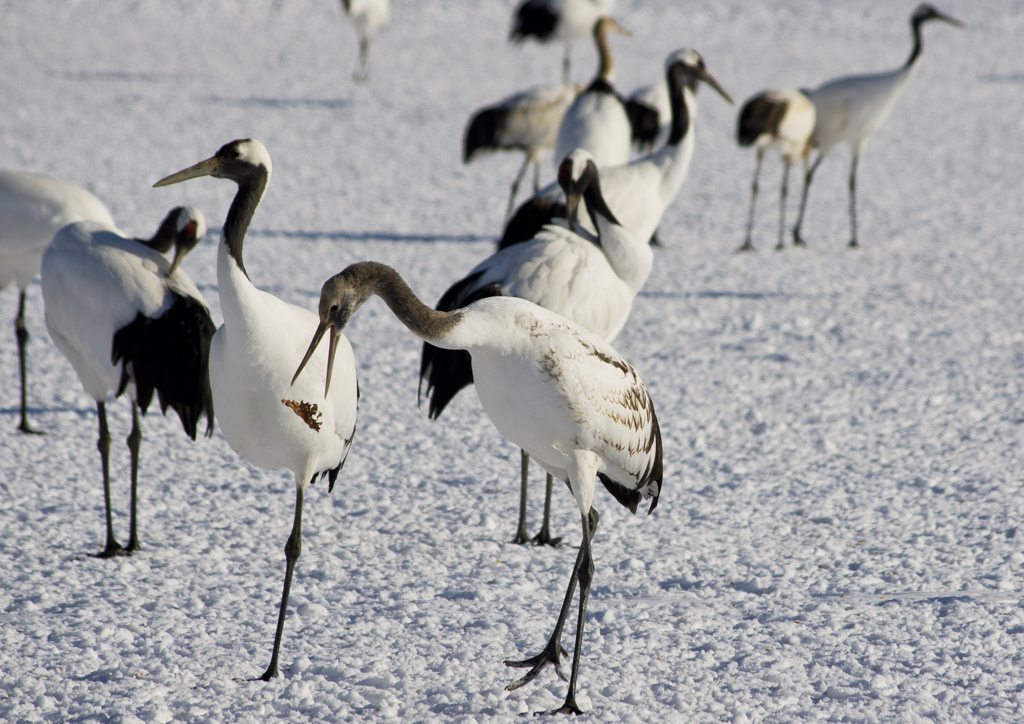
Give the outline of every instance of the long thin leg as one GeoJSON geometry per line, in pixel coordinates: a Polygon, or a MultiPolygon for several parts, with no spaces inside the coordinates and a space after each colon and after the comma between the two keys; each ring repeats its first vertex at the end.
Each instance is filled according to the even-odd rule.
{"type": "Polygon", "coordinates": [[[529,154],[527,154],[511,186],[511,191],[505,217],[506,221],[510,218],[514,207],[514,203],[518,192],[519,186],[528,166],[531,162],[529,154]]]}
{"type": "Polygon", "coordinates": [[[20,392],[21,415],[18,429],[22,432],[28,434],[45,434],[29,427],[27,416],[27,368],[26,357],[29,334],[25,322],[24,314],[26,298],[26,293],[23,289],[19,294],[18,312],[15,321],[16,338],[18,347],[19,366],[21,387],[20,392]]]}
{"type": "Polygon", "coordinates": [[[553,538],[550,534],[550,520],[552,493],[554,480],[553,476],[549,473],[546,478],[546,484],[544,508],[542,527],[539,533],[530,541],[536,545],[546,545],[557,546],[561,541],[562,537],[553,538]]]}
{"type": "Polygon", "coordinates": [[[849,180],[849,207],[851,231],[851,239],[849,243],[849,247],[854,248],[858,247],[857,230],[856,205],[856,175],[859,158],[859,152],[855,152],[853,155],[849,180]]]}
{"type": "Polygon", "coordinates": [[[369,40],[366,35],[360,35],[359,40],[359,53],[357,69],[353,74],[353,80],[358,83],[366,81],[368,77],[366,69],[367,65],[369,40]]]}
{"type": "Polygon", "coordinates": [[[806,245],[800,234],[801,229],[808,197],[809,188],[816,170],[824,157],[819,153],[817,158],[805,174],[800,207],[796,224],[793,230],[793,241],[794,245],[804,247],[806,245]]]}
{"type": "Polygon", "coordinates": [[[518,526],[516,535],[513,542],[517,544],[524,544],[530,540],[527,532],[526,517],[529,462],[529,455],[525,450],[521,450],[521,491],[518,526]]]}
{"type": "Polygon", "coordinates": [[[131,484],[130,509],[130,537],[126,550],[129,554],[141,548],[137,533],[137,486],[139,453],[142,437],[139,419],[138,406],[135,400],[132,400],[132,428],[126,441],[129,448],[131,464],[130,470],[131,484]]]}
{"type": "Polygon", "coordinates": [[[570,83],[570,69],[571,47],[571,42],[566,40],[563,61],[563,83],[570,83]]]}
{"type": "Polygon", "coordinates": [[[109,453],[111,440],[108,427],[104,402],[97,401],[97,411],[99,422],[99,434],[97,446],[101,456],[106,519],[106,546],[96,557],[103,558],[109,558],[124,555],[124,550],[114,537],[112,521],[109,469],[109,453]]]}
{"type": "Polygon", "coordinates": [[[540,180],[540,161],[535,159],[533,163],[534,169],[534,181],[533,186],[534,194],[538,193],[540,188],[539,186],[540,180]]]}
{"type": "Polygon", "coordinates": [[[588,516],[582,515],[583,541],[581,547],[583,562],[579,569],[580,599],[574,653],[567,696],[562,706],[558,709],[552,712],[553,714],[564,713],[583,714],[576,702],[576,689],[582,649],[586,610],[588,602],[590,588],[595,569],[591,549],[591,542],[592,534],[588,529],[588,516]]]}
{"type": "Polygon", "coordinates": [[[783,250],[784,246],[783,242],[785,227],[786,205],[788,190],[788,179],[790,171],[790,163],[783,158],[783,172],[780,196],[779,224],[776,250],[783,250]]]}
{"type": "Polygon", "coordinates": [[[284,548],[286,556],[286,569],[282,596],[275,636],[270,664],[267,669],[259,678],[265,681],[279,676],[278,663],[286,613],[293,573],[296,562],[301,553],[301,523],[304,492],[302,486],[298,484],[297,489],[293,528],[284,548]]]}
{"type": "Polygon", "coordinates": [[[754,176],[752,186],[751,200],[748,215],[748,221],[746,230],[745,241],[738,251],[752,251],[755,249],[752,243],[752,231],[755,215],[755,209],[756,201],[759,191],[759,176],[763,160],[764,152],[762,148],[757,149],[757,157],[754,176]]]}
{"type": "Polygon", "coordinates": [[[586,545],[581,545],[570,579],[555,628],[547,644],[539,654],[524,660],[506,660],[505,665],[512,667],[523,668],[530,667],[529,671],[523,676],[506,686],[506,690],[514,690],[532,681],[548,663],[553,664],[559,677],[566,680],[560,662],[560,656],[567,654],[559,642],[585,558],[589,553],[589,541],[595,534],[600,517],[596,509],[591,508],[589,516],[589,529],[585,523],[584,528],[586,545]]]}

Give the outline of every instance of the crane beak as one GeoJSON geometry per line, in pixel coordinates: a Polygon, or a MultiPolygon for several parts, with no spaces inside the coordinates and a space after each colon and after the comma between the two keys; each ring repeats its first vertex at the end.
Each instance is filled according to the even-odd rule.
{"type": "Polygon", "coordinates": [[[183,247],[177,247],[169,270],[167,276],[170,277],[174,275],[184,257],[188,250],[183,247]]]}
{"type": "Polygon", "coordinates": [[[220,163],[216,157],[211,157],[178,172],[170,175],[154,183],[153,187],[161,187],[175,184],[195,178],[213,175],[220,163]]]}
{"type": "Polygon", "coordinates": [[[935,15],[936,19],[944,21],[956,27],[960,28],[964,28],[965,24],[961,21],[954,18],[941,12],[936,10],[935,15]]]}
{"type": "Polygon", "coordinates": [[[327,371],[324,395],[326,396],[329,391],[330,383],[332,376],[335,353],[337,342],[337,336],[335,333],[335,326],[324,322],[320,322],[315,332],[310,345],[304,357],[298,367],[291,381],[292,386],[314,353],[325,334],[330,331],[329,343],[327,371]]]}
{"type": "Polygon", "coordinates": [[[609,25],[610,29],[618,33],[628,37],[632,37],[632,33],[617,23],[614,19],[610,19],[610,23],[609,25]]]}
{"type": "Polygon", "coordinates": [[[573,233],[577,233],[578,219],[578,211],[581,195],[577,193],[567,194],[566,205],[569,228],[573,233]]]}
{"type": "Polygon", "coordinates": [[[699,69],[696,75],[702,81],[708,85],[721,95],[729,104],[735,106],[735,102],[727,92],[722,87],[712,75],[705,69],[699,69]]]}

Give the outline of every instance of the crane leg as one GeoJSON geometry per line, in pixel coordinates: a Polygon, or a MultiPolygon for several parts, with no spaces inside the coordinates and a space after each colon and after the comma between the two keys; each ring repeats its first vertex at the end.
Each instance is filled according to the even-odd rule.
{"type": "Polygon", "coordinates": [[[570,69],[571,47],[571,42],[566,41],[563,59],[563,83],[570,83],[570,69]]]}
{"type": "Polygon", "coordinates": [[[301,532],[302,510],[304,494],[302,485],[297,485],[295,511],[292,531],[285,545],[284,550],[286,557],[286,569],[281,602],[270,663],[267,669],[259,678],[265,681],[279,676],[278,663],[284,625],[294,568],[301,553],[301,532]]]}
{"type": "Polygon", "coordinates": [[[859,158],[859,153],[854,153],[853,156],[849,180],[849,208],[851,231],[851,238],[849,242],[849,247],[854,248],[858,248],[857,229],[856,198],[856,175],[859,158]]]}
{"type": "Polygon", "coordinates": [[[573,658],[568,690],[566,698],[562,706],[552,712],[554,714],[563,713],[582,714],[575,697],[582,649],[586,610],[588,602],[590,589],[595,569],[591,549],[591,541],[593,532],[589,530],[589,521],[587,515],[582,515],[583,536],[581,547],[583,558],[578,575],[580,590],[579,610],[577,624],[573,658]]]}
{"type": "Polygon", "coordinates": [[[20,421],[18,428],[22,433],[31,434],[45,434],[30,427],[27,418],[27,345],[29,334],[25,322],[24,313],[26,298],[26,292],[22,290],[19,295],[18,311],[15,320],[15,328],[18,351],[20,378],[20,404],[21,408],[20,421]]]}
{"type": "Polygon", "coordinates": [[[737,251],[754,251],[755,249],[752,243],[752,231],[755,215],[755,208],[757,196],[759,192],[759,176],[762,164],[764,154],[763,149],[759,148],[757,152],[757,158],[752,186],[751,200],[749,209],[745,240],[743,244],[737,251]]]}
{"type": "MultiPolygon", "coordinates": [[[[539,654],[524,660],[508,660],[504,662],[507,666],[521,668],[531,667],[526,674],[506,686],[506,690],[512,691],[532,681],[549,662],[554,666],[559,677],[565,680],[560,661],[560,655],[568,655],[560,643],[560,639],[576,587],[586,566],[587,576],[584,590],[588,592],[593,572],[593,564],[590,552],[590,542],[596,531],[600,516],[595,508],[591,508],[589,516],[583,518],[584,537],[570,579],[555,628],[547,644],[539,654]]],[[[577,650],[574,654],[573,672],[577,671],[579,646],[581,640],[583,619],[581,616],[577,628],[577,650]]],[[[586,595],[581,595],[581,613],[585,611],[586,595]]],[[[575,686],[571,684],[570,695],[574,704],[575,686]]],[[[569,704],[568,697],[565,704],[569,704]]]]}
{"type": "Polygon", "coordinates": [[[514,207],[515,200],[517,195],[520,184],[531,161],[529,155],[526,155],[522,164],[511,186],[510,196],[506,211],[505,219],[506,221],[511,217],[514,207]]]}
{"type": "Polygon", "coordinates": [[[142,437],[139,419],[138,404],[132,399],[132,427],[126,441],[129,448],[131,465],[130,470],[131,483],[130,502],[130,536],[126,550],[129,554],[141,548],[137,533],[137,486],[139,453],[142,437]]]}
{"type": "Polygon", "coordinates": [[[780,196],[779,224],[776,250],[783,250],[784,246],[783,242],[784,236],[785,226],[786,206],[788,190],[788,180],[790,169],[790,165],[784,158],[783,162],[784,166],[780,196]]]}
{"type": "Polygon", "coordinates": [[[544,545],[557,546],[563,538],[559,537],[555,538],[550,535],[550,521],[551,503],[554,479],[550,472],[546,477],[546,483],[544,509],[542,527],[539,533],[533,538],[531,542],[536,545],[544,545]]]}
{"type": "Polygon", "coordinates": [[[359,38],[359,48],[358,65],[352,76],[353,80],[358,83],[368,81],[367,66],[368,56],[369,38],[362,34],[359,38]]]}
{"type": "Polygon", "coordinates": [[[529,455],[525,450],[521,450],[521,490],[518,527],[513,543],[520,544],[525,544],[529,539],[526,526],[528,477],[529,465],[529,455]]]}
{"type": "Polygon", "coordinates": [[[800,206],[796,223],[793,232],[793,242],[795,246],[805,247],[806,245],[800,233],[802,226],[810,186],[815,172],[824,157],[820,154],[805,174],[800,206]]]}
{"type": "Polygon", "coordinates": [[[97,446],[100,453],[103,478],[105,509],[106,517],[106,541],[105,548],[95,556],[101,558],[109,558],[124,555],[124,550],[115,537],[113,531],[111,505],[109,470],[109,453],[111,440],[108,427],[105,406],[105,402],[97,402],[97,410],[99,421],[99,434],[97,446]]]}
{"type": "Polygon", "coordinates": [[[533,186],[534,194],[538,193],[540,189],[539,182],[540,184],[540,161],[535,159],[533,163],[534,167],[534,180],[533,186]]]}

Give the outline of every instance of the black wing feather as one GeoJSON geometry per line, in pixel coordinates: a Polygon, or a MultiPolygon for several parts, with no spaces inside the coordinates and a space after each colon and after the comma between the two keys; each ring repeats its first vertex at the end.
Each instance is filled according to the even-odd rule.
{"type": "Polygon", "coordinates": [[[214,410],[209,378],[209,354],[210,342],[216,329],[208,310],[200,301],[172,291],[173,302],[168,310],[155,319],[140,314],[130,323],[115,333],[112,345],[112,363],[121,364],[122,372],[117,394],[121,396],[130,380],[135,383],[139,405],[144,415],[156,391],[162,411],[165,415],[168,406],[176,411],[187,435],[195,441],[198,419],[205,414],[207,418],[206,436],[212,435],[214,423],[214,410]]]}
{"type": "MultiPolygon", "coordinates": [[[[447,405],[461,389],[473,383],[473,374],[470,354],[464,350],[451,350],[439,348],[428,343],[424,343],[421,357],[420,378],[418,393],[418,401],[423,391],[423,383],[426,379],[426,394],[429,398],[429,419],[437,419],[447,405]]],[[[496,283],[473,290],[474,285],[484,272],[479,272],[458,282],[446,291],[435,307],[441,311],[449,311],[465,307],[480,299],[502,295],[501,285],[496,283]]]]}
{"type": "Polygon", "coordinates": [[[527,37],[532,37],[541,42],[546,42],[553,38],[559,18],[557,14],[552,11],[547,0],[527,0],[518,6],[515,12],[513,26],[510,35],[510,41],[521,44],[527,37]]]}

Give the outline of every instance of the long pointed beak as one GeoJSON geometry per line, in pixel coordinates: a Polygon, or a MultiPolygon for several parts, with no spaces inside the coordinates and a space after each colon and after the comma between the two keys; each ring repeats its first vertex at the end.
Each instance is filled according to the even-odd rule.
{"type": "Polygon", "coordinates": [[[217,168],[219,163],[216,157],[211,157],[178,172],[170,175],[160,180],[153,184],[154,187],[161,187],[175,184],[198,177],[213,175],[217,168]]]}
{"type": "Polygon", "coordinates": [[[940,12],[936,11],[936,18],[944,21],[956,27],[961,28],[965,28],[965,23],[950,16],[940,12]]]}
{"type": "Polygon", "coordinates": [[[173,276],[178,268],[187,251],[184,247],[177,247],[168,273],[168,277],[173,276]]]}
{"type": "Polygon", "coordinates": [[[731,97],[721,86],[713,76],[706,69],[701,69],[697,77],[716,91],[729,103],[735,106],[735,103],[731,97]]]}
{"type": "Polygon", "coordinates": [[[293,385],[315,351],[324,335],[330,327],[326,322],[320,322],[315,332],[310,345],[304,357],[298,367],[292,379],[290,384],[293,385]]]}
{"type": "Polygon", "coordinates": [[[576,234],[578,222],[578,209],[581,195],[577,193],[567,194],[566,204],[567,210],[567,218],[570,231],[576,234]]]}
{"type": "Polygon", "coordinates": [[[632,37],[632,33],[620,25],[612,18],[610,24],[610,29],[615,31],[623,35],[628,37],[632,37]]]}
{"type": "Polygon", "coordinates": [[[335,334],[335,328],[331,324],[330,331],[327,370],[324,395],[326,399],[329,389],[332,377],[335,355],[339,334],[335,334]]]}

